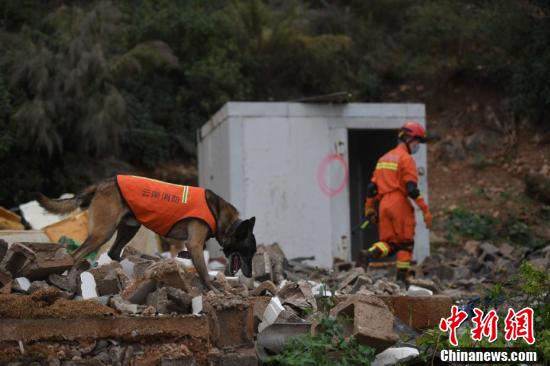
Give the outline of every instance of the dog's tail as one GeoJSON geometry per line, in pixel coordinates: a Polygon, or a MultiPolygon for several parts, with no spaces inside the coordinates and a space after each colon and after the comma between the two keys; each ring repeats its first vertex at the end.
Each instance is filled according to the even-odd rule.
{"type": "Polygon", "coordinates": [[[41,193],[37,193],[36,198],[38,202],[43,208],[52,213],[60,214],[67,213],[73,211],[82,206],[87,206],[90,202],[94,195],[98,187],[98,183],[93,185],[89,186],[79,193],[72,198],[64,199],[51,199],[47,197],[41,193]]]}

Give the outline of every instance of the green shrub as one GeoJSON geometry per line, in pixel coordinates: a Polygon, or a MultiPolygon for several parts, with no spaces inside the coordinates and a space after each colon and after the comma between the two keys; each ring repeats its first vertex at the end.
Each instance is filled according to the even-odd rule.
{"type": "Polygon", "coordinates": [[[304,335],[291,338],[286,345],[283,351],[277,355],[270,358],[270,362],[278,363],[282,365],[295,366],[302,366],[313,365],[317,366],[350,365],[369,365],[374,360],[375,354],[375,349],[360,344],[353,336],[344,336],[344,331],[342,325],[337,322],[338,321],[325,315],[320,318],[320,328],[322,331],[318,336],[304,335]]]}

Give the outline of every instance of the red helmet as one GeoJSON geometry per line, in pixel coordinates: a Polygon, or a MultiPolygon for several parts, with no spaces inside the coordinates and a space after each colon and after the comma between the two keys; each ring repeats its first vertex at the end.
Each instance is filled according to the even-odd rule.
{"type": "Polygon", "coordinates": [[[426,141],[426,132],[424,128],[420,123],[413,121],[406,121],[402,127],[401,126],[400,135],[401,137],[403,134],[407,134],[405,135],[415,138],[419,138],[420,142],[425,143],[426,141]]]}

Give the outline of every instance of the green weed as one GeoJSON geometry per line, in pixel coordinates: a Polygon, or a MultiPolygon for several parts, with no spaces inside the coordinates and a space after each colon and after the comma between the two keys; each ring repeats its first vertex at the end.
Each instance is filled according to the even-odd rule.
{"type": "Polygon", "coordinates": [[[375,349],[362,345],[352,336],[345,336],[343,326],[336,319],[323,315],[319,318],[321,332],[318,336],[304,335],[291,338],[282,352],[277,355],[270,358],[269,362],[283,365],[294,366],[304,366],[311,365],[320,366],[339,365],[343,366],[352,365],[370,365],[375,356],[375,349]]]}

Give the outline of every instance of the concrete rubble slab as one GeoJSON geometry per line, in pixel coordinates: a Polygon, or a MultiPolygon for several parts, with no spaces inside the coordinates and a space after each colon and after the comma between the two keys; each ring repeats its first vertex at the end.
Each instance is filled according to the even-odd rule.
{"type": "Polygon", "coordinates": [[[85,339],[94,339],[109,338],[128,341],[149,340],[158,340],[158,338],[172,338],[189,337],[198,338],[208,341],[210,336],[209,332],[208,319],[203,316],[183,316],[179,317],[154,318],[142,317],[88,318],[66,319],[2,319],[2,327],[0,327],[0,341],[22,341],[26,342],[33,341],[61,341],[85,339]]]}
{"type": "Polygon", "coordinates": [[[274,283],[271,281],[265,281],[260,284],[260,285],[250,292],[250,295],[255,296],[260,296],[265,294],[269,294],[273,296],[277,295],[278,290],[274,283]]]}
{"type": "MultiPolygon", "coordinates": [[[[397,334],[393,331],[393,315],[383,301],[374,296],[354,295],[338,304],[330,311],[330,315],[338,319],[343,324],[345,333],[355,336],[360,343],[373,347],[380,352],[396,343],[399,338],[397,334]]],[[[319,325],[312,326],[312,333],[315,334],[321,330],[319,325]]]]}
{"type": "Polygon", "coordinates": [[[20,274],[32,280],[43,279],[52,273],[60,274],[69,269],[74,265],[74,261],[71,255],[67,253],[65,248],[59,244],[55,243],[32,243],[19,243],[13,244],[10,248],[10,252],[18,244],[23,245],[31,250],[34,254],[34,258],[29,257],[29,261],[20,269],[20,274]]]}
{"type": "Polygon", "coordinates": [[[13,277],[17,277],[22,273],[21,268],[27,263],[34,260],[36,257],[36,253],[31,249],[27,246],[21,243],[15,243],[10,246],[3,263],[3,268],[9,272],[13,277]]]}
{"type": "Polygon", "coordinates": [[[444,295],[434,295],[432,296],[379,296],[388,306],[391,311],[401,320],[406,324],[416,330],[422,330],[432,328],[438,325],[441,318],[447,317],[453,302],[452,298],[444,295]]]}
{"type": "Polygon", "coordinates": [[[393,347],[385,350],[377,355],[374,361],[371,365],[374,366],[389,366],[404,363],[408,361],[416,358],[419,356],[419,352],[417,349],[410,347],[393,347]]]}
{"type": "Polygon", "coordinates": [[[77,292],[78,286],[79,286],[80,274],[90,268],[90,265],[88,261],[83,261],[69,269],[69,273],[65,276],[53,273],[48,276],[48,282],[57,287],[63,290],[71,292],[77,292]]]}

